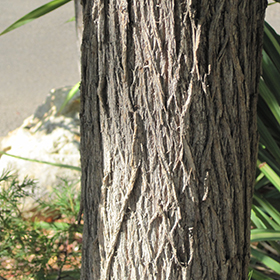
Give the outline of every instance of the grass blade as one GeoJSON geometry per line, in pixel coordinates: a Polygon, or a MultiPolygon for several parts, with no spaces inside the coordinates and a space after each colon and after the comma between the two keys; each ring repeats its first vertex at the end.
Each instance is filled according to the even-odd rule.
{"type": "Polygon", "coordinates": [[[256,242],[272,240],[280,240],[280,231],[276,231],[273,229],[254,229],[252,230],[251,231],[251,242],[256,242]]]}
{"type": "Polygon", "coordinates": [[[255,258],[260,262],[262,263],[277,273],[280,274],[280,263],[260,251],[253,248],[251,248],[251,253],[253,256],[255,258]]]}
{"type": "Polygon", "coordinates": [[[72,0],[54,0],[32,11],[21,18],[11,25],[1,33],[0,32],[0,36],[5,34],[17,28],[34,20],[54,10],[67,3],[71,1],[72,0]]]}
{"type": "Polygon", "coordinates": [[[258,158],[260,161],[261,162],[266,162],[280,177],[280,171],[279,164],[272,156],[268,151],[266,148],[262,147],[262,145],[259,145],[259,153],[258,158]]]}
{"type": "Polygon", "coordinates": [[[266,85],[262,79],[260,79],[259,87],[261,96],[262,96],[268,106],[276,119],[278,122],[279,125],[280,123],[280,112],[279,105],[275,97],[266,85]]]}
{"type": "Polygon", "coordinates": [[[272,136],[267,128],[263,123],[259,117],[257,118],[259,132],[261,137],[260,140],[261,143],[266,146],[266,148],[271,152],[269,153],[273,154],[276,159],[280,162],[280,149],[272,136]]]}
{"type": "Polygon", "coordinates": [[[252,272],[253,270],[253,274],[252,276],[254,280],[274,280],[274,279],[267,276],[260,272],[260,271],[253,269],[252,272]]]}
{"type": "Polygon", "coordinates": [[[77,83],[77,84],[73,86],[73,87],[69,92],[67,96],[59,110],[57,114],[59,115],[67,104],[75,95],[78,91],[80,86],[80,82],[77,83]]]}
{"type": "MultiPolygon", "coordinates": [[[[267,53],[263,50],[262,55],[263,53],[263,58],[262,62],[263,72],[262,77],[269,89],[274,93],[279,91],[280,86],[280,82],[279,77],[280,75],[276,67],[272,61],[271,60],[267,53]]],[[[280,97],[279,95],[275,95],[275,96],[280,104],[280,97]]]]}
{"type": "Polygon", "coordinates": [[[55,163],[43,161],[38,160],[34,159],[31,159],[14,155],[6,153],[7,152],[0,151],[0,154],[8,156],[15,158],[24,160],[32,162],[35,162],[43,164],[47,164],[53,166],[69,169],[75,170],[77,171],[81,171],[81,168],[76,166],[67,165],[65,164],[55,163]]]}
{"type": "Polygon", "coordinates": [[[264,38],[263,43],[264,43],[263,47],[266,52],[269,56],[274,64],[280,73],[280,37],[270,25],[266,22],[265,21],[264,28],[264,38]]]}
{"type": "Polygon", "coordinates": [[[260,197],[256,192],[253,197],[257,202],[265,211],[268,215],[272,217],[276,223],[280,225],[280,213],[267,201],[264,197],[260,197]]]}
{"type": "Polygon", "coordinates": [[[280,232],[280,225],[276,223],[272,218],[271,220],[271,216],[269,216],[262,210],[257,206],[256,205],[252,205],[251,216],[251,218],[253,222],[258,229],[271,229],[276,230],[280,232]]]}
{"type": "Polygon", "coordinates": [[[260,170],[269,180],[278,190],[279,192],[280,190],[280,179],[279,177],[269,165],[265,162],[261,163],[258,159],[257,163],[260,170]]]}

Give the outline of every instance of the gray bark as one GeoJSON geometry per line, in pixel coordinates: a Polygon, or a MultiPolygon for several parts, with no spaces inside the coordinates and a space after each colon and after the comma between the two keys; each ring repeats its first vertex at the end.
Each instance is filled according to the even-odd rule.
{"type": "Polygon", "coordinates": [[[264,13],[266,5],[264,0],[247,1],[225,0],[165,0],[97,0],[84,1],[84,32],[82,48],[81,126],[82,204],[84,212],[83,255],[81,279],[247,279],[250,250],[250,214],[258,141],[256,118],[258,83],[260,72],[264,13]]]}

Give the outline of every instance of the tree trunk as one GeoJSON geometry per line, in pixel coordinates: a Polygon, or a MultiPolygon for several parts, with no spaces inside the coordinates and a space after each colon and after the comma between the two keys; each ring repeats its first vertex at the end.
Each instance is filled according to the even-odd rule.
{"type": "Polygon", "coordinates": [[[250,250],[250,213],[256,163],[258,139],[256,118],[258,84],[260,72],[265,0],[246,1],[226,0],[84,0],[84,32],[82,48],[81,119],[82,208],[84,212],[83,255],[81,279],[240,279],[247,279],[250,250]]]}

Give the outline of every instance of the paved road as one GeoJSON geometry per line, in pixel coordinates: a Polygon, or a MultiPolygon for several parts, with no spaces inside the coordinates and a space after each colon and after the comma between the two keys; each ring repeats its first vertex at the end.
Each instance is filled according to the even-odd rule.
{"type": "Polygon", "coordinates": [[[273,26],[273,28],[278,32],[276,33],[280,34],[280,4],[278,3],[270,6],[269,5],[266,11],[266,22],[267,20],[269,24],[273,26]]]}
{"type": "MultiPolygon", "coordinates": [[[[75,28],[75,22],[65,23],[68,19],[74,16],[74,2],[72,1],[45,16],[0,37],[0,136],[4,136],[10,131],[21,125],[23,120],[34,112],[37,106],[41,104],[50,90],[68,85],[74,85],[79,81],[78,64],[75,28]]],[[[51,0],[1,0],[0,11],[0,30],[1,32],[15,21],[30,11],[50,1],[51,0]]]]}
{"type": "MultiPolygon", "coordinates": [[[[23,120],[34,112],[37,106],[43,102],[48,92],[52,89],[74,84],[79,81],[79,77],[77,63],[77,52],[74,22],[68,23],[64,23],[74,15],[74,4],[72,1],[55,11],[12,32],[0,37],[0,136],[4,136],[10,131],[21,125],[23,120]]],[[[16,20],[30,11],[50,1],[51,0],[1,0],[0,11],[0,31],[2,31],[16,20]]],[[[280,3],[268,8],[267,13],[267,19],[280,34],[280,3]]]]}

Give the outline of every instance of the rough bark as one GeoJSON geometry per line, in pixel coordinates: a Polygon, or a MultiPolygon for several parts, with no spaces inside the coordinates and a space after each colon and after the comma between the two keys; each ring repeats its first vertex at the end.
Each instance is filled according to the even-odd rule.
{"type": "Polygon", "coordinates": [[[264,11],[267,3],[263,0],[248,1],[226,0],[99,0],[91,1],[84,1],[84,33],[82,47],[81,121],[82,197],[84,209],[84,221],[82,279],[247,279],[248,267],[250,256],[250,212],[253,189],[258,140],[256,118],[258,83],[260,72],[264,11]]]}

